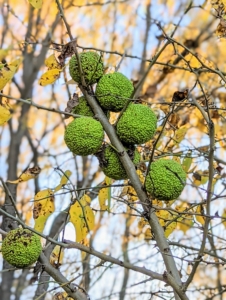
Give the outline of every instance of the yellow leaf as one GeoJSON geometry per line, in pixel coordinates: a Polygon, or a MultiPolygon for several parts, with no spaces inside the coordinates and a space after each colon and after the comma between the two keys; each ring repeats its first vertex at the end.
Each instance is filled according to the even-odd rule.
{"type": "Polygon", "coordinates": [[[0,126],[5,124],[11,117],[12,116],[9,109],[4,106],[0,105],[0,126]]]}
{"type": "MultiPolygon", "coordinates": [[[[193,215],[185,214],[181,214],[181,216],[177,221],[177,225],[178,229],[182,230],[185,234],[189,228],[190,229],[193,225],[193,215]]],[[[181,204],[176,206],[175,209],[176,210],[180,213],[184,213],[189,207],[185,203],[181,203],[181,204]]],[[[189,211],[192,212],[192,210],[189,211]]]]}
{"type": "Polygon", "coordinates": [[[90,197],[86,195],[85,195],[79,200],[81,201],[76,201],[71,207],[69,212],[70,216],[70,222],[74,225],[76,233],[76,242],[82,242],[85,238],[89,231],[93,229],[94,225],[95,219],[93,211],[90,207],[89,205],[91,201],[90,197]]]}
{"type": "Polygon", "coordinates": [[[182,126],[176,131],[174,138],[177,145],[178,144],[184,139],[184,138],[188,130],[188,126],[187,124],[182,126]]]}
{"type": "Polygon", "coordinates": [[[205,224],[205,217],[201,216],[204,214],[204,210],[203,205],[198,205],[196,209],[196,213],[198,214],[202,214],[200,215],[196,215],[195,217],[198,222],[203,225],[205,224]]]}
{"type": "Polygon", "coordinates": [[[5,86],[13,77],[16,71],[16,67],[14,66],[5,66],[0,69],[0,90],[2,90],[5,86]]]}
{"type": "Polygon", "coordinates": [[[52,300],[73,300],[73,298],[69,297],[67,293],[65,292],[60,292],[56,293],[53,297],[52,300]]]}
{"type": "Polygon", "coordinates": [[[170,218],[171,214],[166,210],[160,210],[156,211],[156,214],[159,220],[160,225],[163,227],[164,227],[166,222],[170,220],[170,218]]]}
{"type": "Polygon", "coordinates": [[[189,215],[183,215],[183,217],[179,218],[177,223],[177,227],[185,233],[193,226],[193,216],[189,215]]]}
{"type": "Polygon", "coordinates": [[[9,64],[9,67],[15,67],[15,73],[18,71],[19,67],[23,60],[23,58],[19,58],[13,61],[9,64]]]}
{"type": "Polygon", "coordinates": [[[176,217],[176,215],[174,214],[172,214],[166,210],[159,210],[155,212],[159,220],[160,225],[164,228],[164,231],[165,237],[168,237],[175,229],[177,225],[177,222],[175,221],[171,222],[168,226],[167,223],[168,223],[176,217]]]}
{"type": "Polygon", "coordinates": [[[15,184],[19,184],[17,183],[28,181],[28,180],[36,178],[39,174],[41,170],[38,166],[34,166],[36,167],[29,168],[24,172],[20,175],[18,179],[13,181],[9,180],[7,180],[7,182],[15,184]]]}
{"type": "Polygon", "coordinates": [[[46,59],[44,63],[45,63],[45,64],[48,68],[49,70],[56,69],[62,69],[61,65],[59,63],[56,58],[54,54],[51,55],[46,59]]]}
{"type": "Polygon", "coordinates": [[[9,50],[7,49],[0,49],[0,61],[1,61],[6,58],[7,55],[9,50]]]}
{"type": "Polygon", "coordinates": [[[39,9],[42,7],[42,0],[28,0],[29,2],[34,8],[39,9]]]}
{"type": "MultiPolygon", "coordinates": [[[[226,209],[224,209],[222,216],[222,218],[225,218],[226,220],[226,209]]],[[[225,219],[222,223],[226,229],[226,221],[225,219]]]]}
{"type": "Polygon", "coordinates": [[[164,233],[164,234],[167,239],[169,235],[174,231],[177,226],[177,222],[175,221],[173,222],[172,222],[165,228],[164,233]]]}
{"type": "Polygon", "coordinates": [[[107,210],[108,206],[105,204],[107,203],[105,203],[108,198],[108,188],[103,188],[99,191],[98,195],[98,199],[101,211],[102,210],[107,210]]]}
{"type": "Polygon", "coordinates": [[[34,229],[35,229],[40,232],[43,232],[46,222],[49,216],[53,213],[55,209],[54,200],[54,195],[51,189],[48,189],[40,191],[35,195],[34,200],[33,217],[35,221],[35,224],[34,229]]]}
{"type": "Polygon", "coordinates": [[[66,170],[68,171],[65,171],[63,176],[61,178],[60,184],[55,188],[54,192],[56,192],[60,190],[63,186],[67,184],[68,180],[71,175],[72,174],[70,170],[66,170]]]}
{"type": "MultiPolygon", "coordinates": [[[[135,190],[132,186],[128,186],[127,188],[127,192],[128,200],[131,201],[137,201],[138,199],[137,194],[135,190]]],[[[141,170],[137,170],[136,173],[137,173],[140,180],[143,185],[145,178],[141,170]]]]}
{"type": "Polygon", "coordinates": [[[176,156],[175,157],[174,155],[173,160],[179,163],[180,165],[181,163],[180,157],[176,156]]]}
{"type": "Polygon", "coordinates": [[[149,224],[144,218],[141,218],[138,223],[138,228],[141,229],[145,227],[145,226],[149,224]]]}
{"type": "Polygon", "coordinates": [[[150,228],[147,228],[144,234],[144,239],[147,240],[152,240],[153,239],[153,235],[150,228]]]}
{"type": "MultiPolygon", "coordinates": [[[[98,199],[101,211],[102,210],[110,210],[111,202],[111,187],[107,187],[109,188],[103,188],[99,191],[98,195],[98,199]],[[108,205],[106,205],[106,200],[108,200],[108,205]]],[[[106,176],[105,179],[104,185],[111,185],[112,179],[106,176]]]]}
{"type": "Polygon", "coordinates": [[[39,80],[39,84],[42,86],[46,86],[46,85],[54,83],[59,77],[59,76],[61,72],[61,70],[57,69],[54,69],[50,70],[44,73],[39,80]]]}
{"type": "Polygon", "coordinates": [[[59,267],[58,266],[62,265],[63,258],[64,254],[64,249],[58,245],[56,245],[53,250],[50,256],[50,261],[51,265],[55,266],[59,267]]]}

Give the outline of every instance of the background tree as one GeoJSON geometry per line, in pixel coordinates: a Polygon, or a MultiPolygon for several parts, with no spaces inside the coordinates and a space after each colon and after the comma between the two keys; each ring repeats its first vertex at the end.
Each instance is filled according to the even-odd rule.
{"type": "MultiPolygon", "coordinates": [[[[1,33],[0,68],[1,100],[0,121],[5,124],[0,128],[1,142],[1,231],[4,237],[6,232],[21,225],[31,228],[45,227],[43,234],[45,247],[36,266],[17,271],[4,260],[2,266],[0,294],[3,299],[66,299],[67,295],[74,299],[225,299],[225,235],[226,209],[224,204],[225,194],[225,123],[225,14],[225,1],[140,1],[136,0],[108,1],[56,1],[46,0],[43,4],[39,1],[19,2],[10,0],[1,2],[1,33]],[[137,169],[144,175],[151,161],[164,157],[172,158],[181,164],[187,173],[186,187],[177,200],[170,202],[156,201],[147,197],[139,178],[128,156],[123,154],[120,158],[127,172],[129,180],[123,181],[108,180],[100,169],[96,156],[73,156],[64,143],[65,126],[73,119],[65,110],[75,93],[85,96],[115,148],[121,153],[123,148],[102,110],[84,86],[79,87],[72,82],[68,72],[69,55],[84,50],[92,50],[102,54],[106,73],[118,70],[133,80],[135,90],[133,101],[151,105],[158,118],[158,127],[154,138],[138,148],[143,159],[137,169]],[[85,195],[91,198],[90,206],[95,216],[95,227],[80,243],[76,242],[75,229],[69,221],[69,210],[74,200],[83,201],[85,195]],[[48,188],[53,194],[55,207],[46,222],[34,222],[33,213],[34,203],[42,203],[37,196],[48,199],[49,194],[37,194],[48,188]],[[54,70],[46,74],[52,53],[61,64],[54,65],[54,70]],[[10,183],[18,178],[22,179],[19,184],[10,183]],[[27,182],[29,170],[33,179],[27,182]],[[55,245],[59,246],[51,255],[55,245]],[[11,118],[6,122],[9,112],[11,118]],[[4,79],[10,81],[5,85],[4,79]]],[[[118,114],[111,114],[111,124],[115,122],[118,114]]]]}

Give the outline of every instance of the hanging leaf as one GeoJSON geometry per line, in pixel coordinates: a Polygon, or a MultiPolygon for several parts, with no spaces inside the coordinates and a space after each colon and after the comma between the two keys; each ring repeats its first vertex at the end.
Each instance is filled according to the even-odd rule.
{"type": "Polygon", "coordinates": [[[0,49],[0,62],[4,59],[5,59],[9,51],[9,49],[0,49]]]}
{"type": "Polygon", "coordinates": [[[192,163],[191,153],[190,151],[184,159],[183,158],[182,166],[184,170],[186,173],[188,172],[190,168],[192,163]]]}
{"type": "Polygon", "coordinates": [[[54,190],[54,192],[56,192],[60,190],[60,189],[66,185],[69,179],[69,178],[71,175],[72,174],[70,170],[66,170],[68,171],[65,171],[63,177],[62,175],[61,180],[59,184],[54,190]]]}
{"type": "Polygon", "coordinates": [[[67,293],[65,292],[59,292],[55,294],[52,299],[55,300],[73,300],[73,298],[69,297],[67,293]]]}
{"type": "Polygon", "coordinates": [[[178,145],[183,139],[184,141],[184,138],[188,130],[188,126],[187,124],[182,126],[176,131],[174,138],[175,142],[178,145]]]}
{"type": "Polygon", "coordinates": [[[5,86],[13,77],[16,72],[16,67],[13,66],[9,67],[11,66],[5,66],[0,69],[0,90],[2,90],[5,86]]]}
{"type": "Polygon", "coordinates": [[[50,55],[45,61],[45,63],[44,61],[46,67],[48,67],[48,70],[57,69],[61,70],[62,68],[58,61],[57,60],[54,54],[50,55]]]}
{"type": "Polygon", "coordinates": [[[40,191],[35,195],[34,200],[33,217],[35,221],[35,224],[34,229],[35,229],[40,232],[43,232],[46,222],[50,215],[54,212],[55,208],[54,201],[54,194],[51,189],[48,189],[40,191]]]}
{"type": "MultiPolygon", "coordinates": [[[[226,219],[226,210],[225,208],[221,217],[225,219],[226,219]]],[[[226,229],[226,220],[223,220],[222,223],[226,229]]]]}
{"type": "Polygon", "coordinates": [[[18,179],[13,181],[9,180],[6,181],[13,184],[19,184],[17,183],[23,182],[36,178],[39,174],[41,170],[38,166],[36,166],[32,168],[29,168],[24,172],[20,175],[18,179]]]}
{"type": "Polygon", "coordinates": [[[144,234],[144,239],[147,240],[152,240],[153,239],[153,235],[151,229],[149,228],[147,228],[144,234]]]}
{"type": "Polygon", "coordinates": [[[99,191],[98,195],[98,199],[100,207],[100,210],[107,210],[108,208],[107,204],[106,206],[106,201],[108,198],[108,188],[103,188],[99,191]]]}
{"type": "Polygon", "coordinates": [[[202,214],[200,215],[196,215],[195,217],[198,222],[203,225],[205,224],[205,217],[201,216],[204,215],[204,209],[203,205],[198,205],[196,209],[196,213],[198,214],[202,214]]]}
{"type": "Polygon", "coordinates": [[[91,201],[91,199],[88,195],[84,195],[80,200],[79,202],[77,201],[72,205],[69,212],[70,216],[70,222],[74,225],[76,233],[76,242],[83,242],[88,232],[94,228],[94,225],[95,219],[93,211],[90,207],[89,205],[91,201]]]}
{"type": "Polygon", "coordinates": [[[49,70],[43,74],[39,80],[39,84],[42,86],[45,86],[53,83],[59,78],[61,71],[62,70],[56,69],[51,69],[53,70],[49,70]]]}
{"type": "MultiPolygon", "coordinates": [[[[109,188],[103,188],[99,191],[98,195],[98,199],[101,211],[102,210],[109,210],[110,212],[111,200],[111,187],[107,187],[109,188]],[[108,205],[106,205],[106,200],[108,200],[108,205]]],[[[111,185],[112,181],[112,179],[106,176],[105,179],[103,186],[104,185],[111,185]]]]}
{"type": "Polygon", "coordinates": [[[145,226],[149,224],[148,221],[147,221],[143,218],[141,218],[138,223],[138,228],[141,229],[145,227],[145,226]]]}
{"type": "Polygon", "coordinates": [[[6,107],[2,105],[0,105],[0,126],[4,125],[12,116],[9,109],[6,107]]]}
{"type": "Polygon", "coordinates": [[[19,58],[13,61],[9,64],[9,67],[15,67],[15,73],[18,71],[19,67],[23,60],[23,58],[19,58]]]}
{"type": "Polygon", "coordinates": [[[168,226],[167,222],[168,224],[171,220],[175,219],[176,215],[169,212],[170,211],[164,210],[159,210],[155,212],[159,220],[160,225],[164,228],[164,231],[165,237],[168,237],[175,229],[177,225],[177,222],[175,221],[171,222],[168,226]]]}
{"type": "MultiPolygon", "coordinates": [[[[166,238],[168,238],[170,234],[174,231],[177,226],[177,222],[175,221],[172,222],[168,225],[166,227],[164,231],[164,234],[166,238]]],[[[175,216],[174,217],[175,219],[175,216]]]]}
{"type": "Polygon", "coordinates": [[[189,215],[183,215],[183,217],[179,218],[177,224],[178,229],[182,230],[185,233],[192,227],[194,222],[193,221],[193,216],[189,215]]]}
{"type": "MultiPolygon", "coordinates": [[[[179,215],[181,215],[181,216],[177,221],[177,225],[178,229],[182,230],[185,233],[192,227],[194,222],[193,221],[193,215],[185,214],[184,215],[185,212],[188,208],[187,204],[183,203],[180,203],[182,204],[176,206],[175,209],[176,210],[178,211],[179,215]],[[181,213],[183,213],[183,214],[179,214],[181,213]]],[[[192,210],[191,210],[188,212],[192,212],[192,210]]]]}
{"type": "Polygon", "coordinates": [[[0,90],[2,90],[8,82],[12,79],[14,75],[18,70],[20,63],[21,65],[22,60],[23,59],[19,58],[9,64],[6,64],[1,67],[0,72],[0,90]]]}
{"type": "Polygon", "coordinates": [[[56,267],[58,267],[62,265],[62,263],[64,255],[64,249],[58,245],[56,245],[53,250],[50,256],[50,261],[51,265],[52,265],[56,267]]]}
{"type": "Polygon", "coordinates": [[[29,2],[34,8],[39,9],[42,7],[42,0],[28,0],[29,2]]]}
{"type": "MultiPolygon", "coordinates": [[[[138,199],[137,194],[135,190],[132,186],[125,186],[123,189],[122,193],[119,195],[122,197],[127,196],[129,201],[137,201],[138,199]]],[[[137,173],[140,180],[143,185],[145,178],[142,171],[141,170],[137,170],[136,173],[137,173]]]]}

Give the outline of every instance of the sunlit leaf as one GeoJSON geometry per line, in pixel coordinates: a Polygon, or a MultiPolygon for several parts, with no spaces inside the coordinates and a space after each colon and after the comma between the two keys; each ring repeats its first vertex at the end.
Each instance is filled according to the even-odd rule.
{"type": "Polygon", "coordinates": [[[48,68],[49,70],[56,69],[62,69],[61,65],[59,63],[56,58],[54,54],[51,55],[46,59],[44,63],[45,63],[45,64],[48,68]]]}
{"type": "Polygon", "coordinates": [[[174,138],[174,139],[177,145],[178,144],[184,139],[184,138],[188,130],[188,126],[187,124],[182,126],[176,131],[174,138]]]}
{"type": "Polygon", "coordinates": [[[73,300],[73,298],[69,297],[67,293],[65,292],[60,292],[56,293],[53,297],[52,300],[73,300]]]}
{"type": "Polygon", "coordinates": [[[165,237],[168,238],[170,234],[174,231],[177,226],[177,222],[175,221],[172,222],[168,225],[166,227],[164,231],[165,237]]]}
{"type": "MultiPolygon", "coordinates": [[[[225,208],[221,217],[223,218],[226,219],[226,210],[225,208]]],[[[224,220],[222,223],[226,229],[226,220],[224,220]]]]}
{"type": "Polygon", "coordinates": [[[108,188],[103,188],[99,191],[98,195],[98,199],[101,211],[102,210],[107,210],[108,208],[107,204],[106,206],[106,201],[108,198],[108,188]]]}
{"type": "Polygon", "coordinates": [[[71,175],[72,174],[70,170],[66,170],[68,171],[65,171],[63,177],[62,175],[61,180],[58,186],[56,187],[54,191],[56,192],[60,190],[64,185],[66,185],[69,179],[69,178],[71,175]]]}
{"type": "MultiPolygon", "coordinates": [[[[126,191],[126,195],[128,196],[128,200],[131,201],[137,201],[138,199],[138,198],[137,194],[135,190],[132,186],[128,186],[123,188],[125,189],[124,192],[126,191]]],[[[145,178],[142,171],[141,170],[137,170],[136,173],[137,173],[140,180],[143,185],[145,178]]]]}
{"type": "Polygon", "coordinates": [[[79,202],[77,201],[72,205],[69,212],[70,216],[70,222],[74,225],[76,233],[76,242],[82,242],[85,238],[89,231],[93,229],[94,227],[95,217],[93,211],[90,207],[89,205],[91,201],[90,197],[86,195],[84,195],[80,200],[79,202]]]}
{"type": "Polygon", "coordinates": [[[64,249],[58,245],[56,245],[53,250],[50,256],[50,261],[51,265],[55,266],[59,267],[58,266],[62,265],[62,263],[64,255],[64,249]]]}
{"type": "Polygon", "coordinates": [[[196,209],[196,213],[201,215],[196,215],[195,217],[198,222],[203,225],[205,224],[205,217],[201,216],[204,214],[204,210],[203,205],[198,205],[196,209]]]}
{"type": "Polygon", "coordinates": [[[36,167],[29,168],[24,172],[20,175],[18,179],[13,181],[9,180],[7,182],[14,184],[19,184],[17,183],[23,182],[36,178],[39,174],[41,170],[38,166],[34,166],[36,167]]]}
{"type": "Polygon", "coordinates": [[[193,221],[193,216],[189,215],[183,215],[183,217],[179,218],[177,223],[177,227],[185,233],[192,227],[194,222],[193,221]]]}
{"type": "Polygon", "coordinates": [[[19,67],[21,64],[23,60],[23,58],[17,58],[16,60],[12,61],[9,65],[9,67],[15,67],[15,72],[17,72],[19,68],[19,67]]]}
{"type": "Polygon", "coordinates": [[[149,228],[147,228],[144,234],[144,239],[147,240],[152,240],[153,239],[153,235],[151,229],[149,228]]]}
{"type": "Polygon", "coordinates": [[[33,217],[35,221],[35,224],[34,229],[35,229],[40,232],[43,232],[46,222],[50,215],[54,212],[55,208],[54,201],[54,194],[51,189],[47,189],[40,191],[35,195],[34,200],[33,217]]]}
{"type": "Polygon", "coordinates": [[[0,105],[0,126],[5,124],[12,116],[9,109],[6,107],[2,105],[0,105]]]}
{"type": "Polygon", "coordinates": [[[192,162],[192,157],[191,159],[190,154],[189,152],[188,156],[187,156],[183,159],[182,166],[185,172],[187,173],[189,170],[191,166],[192,162]]]}
{"type": "MultiPolygon", "coordinates": [[[[176,206],[175,209],[176,210],[178,211],[179,215],[181,215],[182,216],[178,218],[177,223],[177,227],[185,233],[192,227],[194,222],[193,221],[193,215],[187,214],[185,214],[188,208],[187,204],[183,203],[180,203],[182,204],[176,206]]],[[[192,210],[189,210],[189,212],[192,212],[192,210]]]]}
{"type": "Polygon", "coordinates": [[[2,90],[5,86],[13,77],[16,72],[16,67],[14,66],[5,66],[0,69],[0,90],[2,90]]]}
{"type": "Polygon", "coordinates": [[[42,0],[28,0],[29,2],[34,8],[39,9],[42,7],[42,0]]]}
{"type": "Polygon", "coordinates": [[[57,69],[54,69],[50,70],[44,73],[39,80],[39,84],[42,86],[45,86],[53,83],[59,78],[61,71],[62,70],[57,69]]]}
{"type": "Polygon", "coordinates": [[[9,49],[0,49],[0,62],[4,59],[5,59],[8,53],[9,49]]]}
{"type": "Polygon", "coordinates": [[[141,229],[145,227],[145,226],[149,224],[144,218],[141,218],[138,223],[138,228],[141,229]]]}

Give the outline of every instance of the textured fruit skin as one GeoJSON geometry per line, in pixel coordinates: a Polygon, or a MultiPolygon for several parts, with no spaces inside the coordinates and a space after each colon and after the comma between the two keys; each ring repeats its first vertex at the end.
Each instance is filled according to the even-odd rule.
{"type": "Polygon", "coordinates": [[[10,264],[18,268],[24,268],[36,262],[42,250],[42,247],[39,236],[27,229],[18,228],[10,231],[7,235],[3,241],[2,246],[2,254],[4,259],[10,264]]]}
{"type": "MultiPolygon", "coordinates": [[[[103,166],[102,169],[103,173],[110,178],[117,180],[126,179],[128,178],[125,170],[121,162],[117,153],[111,146],[107,146],[104,151],[104,153],[103,155],[106,166],[103,166]]],[[[136,149],[133,156],[133,163],[135,164],[139,163],[140,159],[140,155],[138,151],[136,149]]]]}
{"type": "Polygon", "coordinates": [[[186,174],[181,165],[177,162],[173,160],[159,159],[151,164],[150,170],[146,177],[146,181],[145,188],[151,195],[157,199],[169,201],[178,198],[182,191],[185,185],[186,178],[186,174]]]}
{"type": "Polygon", "coordinates": [[[121,141],[127,144],[141,144],[146,142],[150,140],[153,136],[156,130],[157,120],[155,113],[148,107],[141,104],[130,104],[119,120],[117,126],[117,134],[121,141]]]}
{"type": "Polygon", "coordinates": [[[72,113],[84,116],[88,116],[93,117],[94,115],[94,114],[85,97],[84,96],[80,96],[82,97],[79,97],[78,102],[79,100],[79,104],[74,107],[72,111],[72,113]]]}
{"type": "Polygon", "coordinates": [[[99,81],[97,85],[95,94],[102,108],[115,112],[119,111],[123,108],[127,101],[131,96],[133,92],[134,88],[132,83],[127,77],[122,74],[118,72],[117,72],[109,74],[105,74],[99,81]]]}
{"type": "Polygon", "coordinates": [[[89,155],[94,153],[98,151],[102,144],[104,136],[104,132],[102,126],[99,122],[94,119],[85,117],[80,117],[82,118],[77,118],[72,121],[66,128],[64,138],[66,144],[71,151],[75,154],[83,156],[89,155]]]}
{"type": "MultiPolygon", "coordinates": [[[[101,76],[103,76],[104,72],[104,66],[101,58],[98,53],[91,51],[86,51],[88,52],[83,52],[79,54],[81,64],[84,77],[86,84],[92,84],[96,83],[101,76]]],[[[78,66],[78,62],[76,56],[72,56],[72,57],[69,62],[69,72],[73,80],[78,83],[81,84],[81,78],[78,66]]]]}

